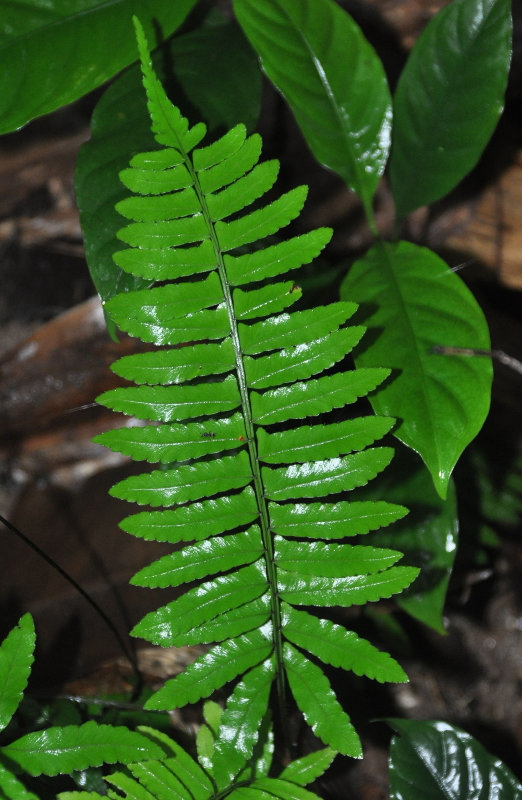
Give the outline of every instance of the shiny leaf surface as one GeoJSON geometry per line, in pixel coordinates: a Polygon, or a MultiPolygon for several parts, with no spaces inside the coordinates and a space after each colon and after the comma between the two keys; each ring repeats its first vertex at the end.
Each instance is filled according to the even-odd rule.
{"type": "Polygon", "coordinates": [[[502,111],[511,55],[511,25],[509,0],[454,0],[434,16],[419,38],[400,77],[394,100],[393,142],[390,163],[391,181],[399,217],[422,205],[431,203],[448,193],[476,164],[494,129],[502,111]]]}
{"type": "Polygon", "coordinates": [[[340,175],[352,189],[358,193],[371,216],[371,201],[386,162],[390,143],[391,100],[382,64],[356,24],[344,10],[331,0],[234,0],[236,15],[246,34],[259,54],[264,71],[287,100],[312,151],[320,162],[340,175]]]}
{"type": "Polygon", "coordinates": [[[451,472],[463,450],[480,430],[489,409],[492,374],[490,358],[437,353],[439,347],[489,348],[489,335],[486,321],[476,301],[459,277],[433,252],[407,242],[374,246],[365,257],[353,265],[342,287],[342,294],[365,304],[365,323],[379,335],[355,356],[357,365],[368,367],[385,363],[392,368],[392,378],[369,399],[376,413],[396,417],[400,422],[394,434],[408,446],[420,454],[429,470],[438,493],[445,498],[451,472]]]}
{"type": "Polygon", "coordinates": [[[96,88],[137,59],[131,19],[132,14],[139,14],[151,36],[160,30],[166,38],[180,25],[195,4],[195,0],[182,0],[168,7],[161,2],[147,2],[128,0],[108,4],[93,0],[54,0],[52,4],[34,0],[25,1],[16,0],[3,4],[0,32],[0,134],[15,130],[35,118],[69,103],[96,88]]]}
{"type": "Polygon", "coordinates": [[[392,740],[390,752],[390,800],[417,800],[420,795],[427,800],[487,800],[520,800],[522,796],[522,787],[513,774],[502,761],[492,755],[475,739],[464,731],[445,722],[390,719],[389,723],[400,735],[392,740]]]}
{"type": "Polygon", "coordinates": [[[106,763],[130,763],[141,759],[161,757],[161,750],[147,739],[138,733],[121,726],[104,725],[89,721],[80,726],[52,727],[23,736],[12,743],[1,748],[0,752],[30,775],[35,776],[42,774],[52,776],[106,763]]]}

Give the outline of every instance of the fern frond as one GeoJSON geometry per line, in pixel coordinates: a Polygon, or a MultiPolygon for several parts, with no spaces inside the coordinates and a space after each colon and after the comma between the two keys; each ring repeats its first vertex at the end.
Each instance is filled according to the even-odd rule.
{"type": "Polygon", "coordinates": [[[273,680],[284,711],[286,678],[307,720],[326,743],[347,754],[360,756],[359,740],[320,667],[300,652],[307,651],[322,661],[380,680],[404,680],[404,674],[394,660],[343,628],[293,608],[300,605],[349,606],[388,597],[408,586],[417,575],[416,569],[395,566],[399,552],[345,544],[341,540],[385,526],[406,513],[404,508],[384,502],[328,502],[327,498],[365,484],[388,466],[393,451],[373,444],[390,430],[392,420],[372,416],[333,422],[328,415],[376,389],[390,372],[385,369],[342,370],[341,362],[362,337],[363,328],[346,326],[357,306],[343,301],[310,310],[289,310],[302,294],[292,281],[269,282],[315,259],[329,240],[332,232],[324,228],[277,243],[263,243],[300,214],[307,188],[301,186],[262,206],[259,199],[276,183],[277,162],[258,163],[262,141],[239,125],[212,144],[199,147],[205,126],[191,126],[169,100],[154,74],[141,26],[136,24],[144,81],[158,151],[135,155],[120,178],[134,194],[116,207],[129,221],[118,237],[129,246],[114,255],[117,265],[156,284],[151,288],[120,295],[107,302],[106,309],[122,330],[162,349],[121,358],[113,370],[137,385],[106,392],[97,400],[105,406],[149,422],[100,435],[96,440],[138,460],[159,463],[163,468],[122,480],[111,491],[117,497],[164,510],[145,510],[122,521],[123,529],[143,539],[192,543],[140,570],[133,580],[137,585],[163,587],[203,581],[142,620],[132,632],[162,646],[213,641],[212,649],[148,700],[148,709],[167,709],[198,700],[235,677],[240,678],[221,720],[223,734],[214,752],[216,777],[224,784],[238,774],[255,743],[273,680]]]}

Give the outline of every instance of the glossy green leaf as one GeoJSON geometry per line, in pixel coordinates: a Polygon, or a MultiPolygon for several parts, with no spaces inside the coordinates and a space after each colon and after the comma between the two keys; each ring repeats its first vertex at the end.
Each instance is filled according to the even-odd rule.
{"type": "Polygon", "coordinates": [[[291,536],[324,539],[340,539],[348,536],[361,535],[387,525],[405,516],[407,509],[402,506],[382,501],[368,502],[361,501],[349,502],[342,501],[334,504],[311,503],[285,504],[269,503],[271,526],[276,532],[285,536],[291,536]]]}
{"type": "MultiPolygon", "coordinates": [[[[212,748],[209,734],[202,734],[206,760],[224,793],[233,777],[243,785],[269,768],[272,748],[266,704],[275,669],[278,694],[284,685],[281,602],[351,605],[390,596],[408,585],[418,572],[414,569],[390,567],[401,555],[394,550],[296,541],[295,523],[301,513],[297,504],[280,507],[271,501],[342,494],[369,481],[391,461],[391,448],[365,449],[395,424],[383,418],[291,427],[292,419],[310,419],[368,394],[388,375],[387,367],[321,373],[340,362],[360,339],[363,329],[343,327],[357,308],[351,301],[294,313],[283,312],[300,293],[289,280],[271,285],[264,280],[301,265],[330,238],[331,231],[320,231],[248,253],[243,246],[270,235],[298,214],[307,189],[291,190],[270,204],[243,211],[274,181],[276,165],[257,166],[261,141],[238,126],[212,144],[204,143],[204,125],[192,125],[169,101],[154,73],[141,25],[135,21],[154,139],[162,148],[135,155],[121,177],[135,195],[119,207],[132,221],[117,235],[131,246],[117,253],[116,261],[138,277],[146,274],[162,286],[119,294],[106,304],[121,328],[162,347],[182,341],[189,346],[123,360],[116,367],[140,385],[112,390],[99,399],[104,405],[159,424],[132,427],[102,437],[110,446],[138,459],[156,460],[166,468],[126,478],[111,490],[116,497],[172,510],[146,511],[124,521],[122,527],[145,539],[192,543],[142,569],[133,581],[147,587],[168,587],[196,581],[196,585],[143,619],[131,632],[156,644],[178,647],[203,643],[215,646],[149,701],[151,707],[168,708],[194,702],[237,677],[239,681],[223,715],[220,745],[212,748]],[[270,436],[259,424],[284,423],[270,436]],[[273,653],[269,676],[258,664],[273,653]],[[279,525],[289,530],[289,540],[274,534],[279,525]],[[260,452],[273,467],[260,465],[260,452]]],[[[303,537],[337,538],[366,532],[403,515],[404,509],[381,503],[329,504],[310,504],[310,523],[303,537]]],[[[327,718],[332,710],[338,722],[347,722],[323,678],[318,692],[326,706],[311,723],[331,739],[327,718]]],[[[282,779],[273,787],[277,797],[306,797],[305,789],[282,779]]],[[[131,792],[128,776],[116,777],[120,786],[131,792]]],[[[250,783],[248,789],[263,797],[268,790],[250,783]]],[[[304,658],[304,672],[317,669],[304,658]]]]}
{"type": "Polygon", "coordinates": [[[18,779],[13,773],[0,762],[0,796],[6,800],[39,800],[37,796],[32,792],[27,790],[25,786],[18,779]]]}
{"type": "Polygon", "coordinates": [[[291,238],[274,245],[238,256],[225,255],[224,260],[229,280],[232,285],[238,286],[280,275],[309,263],[319,254],[329,241],[333,232],[331,228],[320,228],[302,235],[291,238]]]}
{"type": "Polygon", "coordinates": [[[168,7],[161,2],[137,2],[129,0],[108,4],[93,0],[55,0],[51,5],[35,0],[28,2],[14,0],[2,7],[2,27],[0,31],[0,134],[17,129],[34,118],[50,112],[77,99],[103,83],[136,59],[136,51],[131,19],[132,13],[139,14],[151,35],[160,31],[164,37],[169,36],[182,22],[195,4],[195,0],[182,0],[168,7]]]}
{"type": "Polygon", "coordinates": [[[103,763],[127,763],[148,758],[161,758],[161,750],[156,746],[138,733],[121,726],[115,727],[90,721],[80,726],[52,727],[23,736],[14,742],[1,748],[0,752],[31,776],[45,774],[50,776],[84,769],[90,766],[97,766],[103,763]]]}
{"type": "Polygon", "coordinates": [[[214,643],[261,628],[270,619],[270,599],[267,593],[253,600],[221,613],[208,621],[195,627],[188,633],[182,633],[173,643],[178,646],[214,643]]]}
{"type": "Polygon", "coordinates": [[[228,700],[227,705],[222,716],[219,732],[214,751],[214,775],[217,785],[222,788],[228,785],[251,756],[259,735],[260,723],[266,713],[270,691],[274,675],[274,666],[273,659],[267,659],[261,664],[248,671],[236,686],[228,700]]]}
{"type": "Polygon", "coordinates": [[[340,373],[324,376],[304,382],[298,382],[267,391],[262,394],[256,392],[252,394],[252,412],[255,422],[262,425],[278,423],[291,419],[299,419],[324,413],[353,402],[360,397],[364,397],[382,383],[389,373],[388,369],[358,369],[347,379],[346,373],[340,373]]]}
{"type": "Polygon", "coordinates": [[[110,492],[113,496],[135,502],[141,505],[164,506],[173,505],[199,499],[223,492],[244,487],[251,479],[251,470],[247,455],[244,451],[235,456],[227,456],[217,462],[207,461],[181,466],[174,470],[158,470],[138,476],[132,476],[116,484],[110,492]]]}
{"type": "Polygon", "coordinates": [[[183,461],[239,447],[246,434],[242,414],[236,414],[231,417],[207,420],[201,422],[176,425],[156,425],[124,427],[100,434],[92,440],[119,452],[131,456],[136,460],[144,460],[169,464],[175,461],[183,461]]]}
{"type": "Polygon", "coordinates": [[[445,498],[451,473],[461,453],[481,428],[489,409],[492,374],[490,358],[445,354],[434,351],[440,347],[456,347],[489,349],[489,332],[482,311],[461,279],[433,252],[407,242],[380,244],[371,249],[365,257],[353,265],[342,286],[342,294],[366,305],[365,323],[379,335],[356,354],[356,365],[369,367],[386,364],[392,368],[392,378],[370,400],[376,413],[394,416],[400,422],[394,434],[422,457],[431,474],[438,493],[445,498]]]}
{"type": "Polygon", "coordinates": [[[0,731],[7,726],[21,701],[26,687],[31,669],[35,644],[35,633],[33,620],[29,614],[25,614],[20,620],[17,626],[12,629],[0,646],[0,731]]]}
{"type": "Polygon", "coordinates": [[[393,738],[390,751],[390,800],[418,800],[420,795],[427,800],[488,800],[522,800],[522,786],[504,763],[490,753],[475,739],[464,731],[445,722],[390,719],[389,724],[401,735],[393,738]]]}
{"type": "Polygon", "coordinates": [[[281,597],[290,603],[300,605],[333,606],[337,605],[345,607],[372,602],[389,597],[404,590],[415,580],[419,572],[415,567],[393,567],[371,576],[362,575],[344,578],[300,577],[290,572],[280,572],[279,581],[281,597]]]}
{"type": "Polygon", "coordinates": [[[362,452],[340,458],[296,464],[280,469],[262,468],[262,474],[266,489],[266,496],[272,500],[279,500],[316,497],[350,490],[366,483],[373,478],[389,464],[393,455],[391,448],[374,448],[362,452]]]}
{"type": "Polygon", "coordinates": [[[168,710],[184,706],[188,703],[195,703],[203,697],[207,697],[214,691],[255,665],[266,659],[272,648],[271,639],[257,630],[217,645],[193,662],[181,673],[174,678],[167,681],[161,689],[153,694],[145,703],[145,708],[151,710],[168,710]]]}
{"type": "Polygon", "coordinates": [[[187,360],[187,353],[182,347],[128,355],[117,360],[111,367],[116,374],[137,384],[145,383],[154,385],[159,384],[167,385],[180,383],[213,374],[220,374],[231,371],[235,367],[233,346],[230,337],[219,343],[210,343],[195,345],[190,344],[192,360],[187,360]]]}
{"type": "Polygon", "coordinates": [[[323,775],[328,768],[336,756],[336,752],[328,747],[313,752],[294,761],[287,765],[281,773],[279,778],[304,787],[323,775]]]}
{"type": "Polygon", "coordinates": [[[248,325],[241,322],[238,326],[243,353],[251,355],[259,354],[271,349],[299,345],[304,341],[310,342],[335,330],[352,316],[357,307],[354,303],[347,303],[341,302],[300,312],[274,316],[260,322],[248,325]]]}
{"type": "Polygon", "coordinates": [[[392,418],[380,417],[359,417],[338,423],[327,425],[301,426],[292,430],[268,434],[262,427],[257,434],[260,459],[265,463],[301,463],[319,457],[333,457],[364,449],[386,434],[396,422],[392,418]]]}
{"type": "Polygon", "coordinates": [[[161,746],[169,757],[169,767],[185,786],[189,786],[195,800],[207,800],[209,794],[212,790],[212,785],[207,775],[191,756],[176,742],[160,730],[146,726],[140,726],[138,730],[151,740],[161,746]]]}
{"type": "Polygon", "coordinates": [[[238,607],[266,592],[266,580],[261,562],[256,565],[250,565],[225,576],[220,576],[189,591],[173,602],[146,615],[131,631],[131,635],[146,638],[153,643],[163,646],[170,646],[174,638],[196,626],[216,617],[220,613],[238,607]]]}
{"type": "Polygon", "coordinates": [[[476,164],[494,129],[502,111],[511,55],[511,24],[509,0],[454,0],[434,16],[416,43],[399,80],[394,101],[393,143],[390,161],[391,182],[399,216],[438,199],[449,192],[476,164]]]}
{"type": "Polygon", "coordinates": [[[356,758],[362,758],[362,751],[360,741],[347,714],[343,711],[326,677],[320,668],[307,659],[303,654],[287,643],[284,646],[285,667],[290,688],[298,706],[314,732],[324,742],[340,753],[356,758]]]}
{"type": "Polygon", "coordinates": [[[361,198],[370,216],[372,198],[386,163],[390,142],[391,100],[383,67],[378,57],[350,16],[332,0],[234,0],[234,7],[239,21],[260,57],[264,71],[287,100],[312,151],[320,162],[338,173],[361,198]]]}
{"type": "Polygon", "coordinates": [[[239,493],[194,503],[171,510],[151,512],[143,512],[127,517],[119,524],[124,531],[143,539],[175,543],[180,541],[199,540],[254,522],[259,513],[252,488],[248,487],[239,493]]]}
{"type": "Polygon", "coordinates": [[[264,553],[259,526],[254,526],[246,531],[227,536],[211,538],[164,556],[141,570],[132,577],[130,582],[134,585],[148,586],[152,588],[164,588],[168,586],[175,586],[186,583],[256,561],[264,553]]]}
{"type": "Polygon", "coordinates": [[[304,611],[297,610],[284,603],[282,624],[284,636],[297,646],[306,650],[324,662],[343,669],[382,682],[407,682],[407,676],[397,662],[385,652],[381,651],[356,634],[328,620],[318,618],[304,611]]]}
{"type": "Polygon", "coordinates": [[[328,335],[315,340],[280,350],[268,355],[255,358],[245,357],[245,370],[249,386],[254,389],[268,388],[297,380],[308,378],[332,366],[342,360],[359,341],[364,331],[362,327],[353,326],[334,331],[328,335]]]}
{"type": "Polygon", "coordinates": [[[302,291],[291,281],[265,285],[259,289],[254,289],[247,291],[236,289],[233,294],[233,300],[236,317],[243,320],[263,317],[280,312],[294,303],[301,297],[302,291]]]}
{"type": "Polygon", "coordinates": [[[277,800],[317,800],[318,796],[314,793],[307,790],[301,786],[276,778],[260,778],[252,785],[252,789],[256,791],[265,792],[264,797],[269,798],[277,798],[277,800]]]}
{"type": "Polygon", "coordinates": [[[326,544],[322,542],[302,542],[291,539],[289,540],[277,535],[274,542],[275,546],[275,556],[279,568],[302,576],[307,575],[314,575],[324,577],[346,577],[364,574],[369,575],[379,572],[393,565],[402,557],[402,553],[381,547],[375,548],[368,546],[341,544],[326,544]]]}
{"type": "Polygon", "coordinates": [[[200,416],[209,416],[236,409],[241,404],[235,376],[230,376],[223,381],[199,385],[177,386],[154,386],[120,387],[104,393],[96,398],[96,402],[114,410],[146,420],[155,420],[167,422],[194,418],[200,416]]]}
{"type": "MultiPolygon", "coordinates": [[[[139,68],[132,67],[115,81],[98,102],[92,118],[92,138],[80,149],[75,178],[75,185],[89,268],[96,288],[103,300],[122,290],[147,285],[152,275],[146,271],[143,277],[136,277],[113,266],[112,253],[119,248],[115,233],[121,226],[121,217],[114,207],[116,202],[127,195],[117,178],[119,171],[126,167],[132,154],[153,148],[149,119],[142,91],[139,68]]],[[[153,62],[162,79],[170,71],[174,77],[173,87],[177,99],[185,98],[184,102],[201,110],[211,131],[243,121],[251,129],[257,121],[261,96],[261,82],[255,55],[236,24],[232,22],[202,28],[172,40],[153,62]]],[[[162,280],[157,258],[152,258],[153,279],[162,280]]],[[[163,9],[163,15],[178,15],[177,5],[175,11],[163,9]]],[[[129,22],[129,39],[133,41],[132,30],[129,22]]],[[[134,45],[130,61],[135,59],[136,53],[134,45]]],[[[134,3],[133,11],[143,18],[134,3]]],[[[183,0],[179,10],[189,4],[183,0]]],[[[92,29],[88,39],[92,47],[92,29]]]]}

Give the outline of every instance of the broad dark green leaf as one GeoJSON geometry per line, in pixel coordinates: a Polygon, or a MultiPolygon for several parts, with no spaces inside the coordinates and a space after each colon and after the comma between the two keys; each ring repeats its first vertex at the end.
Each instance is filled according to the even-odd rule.
{"type": "Polygon", "coordinates": [[[328,768],[336,756],[336,752],[328,747],[314,752],[295,760],[286,766],[280,774],[278,778],[303,786],[305,786],[312,782],[322,775],[328,768]]]}
{"type": "Polygon", "coordinates": [[[318,458],[331,458],[366,448],[387,433],[396,422],[391,417],[361,417],[327,425],[301,426],[291,430],[269,434],[262,427],[257,434],[259,457],[265,463],[300,463],[318,458]]]}
{"type": "Polygon", "coordinates": [[[259,528],[256,524],[246,531],[222,537],[217,536],[187,547],[164,556],[138,572],[130,580],[130,584],[145,586],[152,588],[163,588],[186,583],[256,561],[264,552],[259,528]]]}
{"type": "Polygon", "coordinates": [[[310,498],[347,491],[365,484],[388,466],[393,456],[393,449],[380,447],[343,457],[292,465],[280,469],[262,468],[262,474],[267,497],[272,500],[310,498]]]}
{"type": "Polygon", "coordinates": [[[386,162],[390,144],[391,100],[383,67],[378,57],[350,16],[332,0],[234,0],[234,7],[239,21],[260,57],[264,71],[287,100],[312,151],[321,163],[340,174],[349,186],[359,194],[370,218],[372,198],[386,162]]]}
{"type": "Polygon", "coordinates": [[[103,83],[136,59],[136,47],[131,19],[132,13],[140,16],[151,39],[160,31],[163,37],[169,36],[182,22],[195,4],[195,0],[183,0],[167,5],[158,1],[126,0],[108,4],[95,0],[53,0],[52,4],[36,0],[12,0],[8,3],[3,2],[0,17],[0,134],[17,129],[34,118],[50,112],[77,99],[103,83]]]}
{"type": "Polygon", "coordinates": [[[146,701],[145,708],[152,710],[168,710],[184,706],[188,703],[195,703],[203,697],[208,697],[214,691],[255,665],[267,658],[272,648],[272,642],[267,636],[256,630],[217,645],[186,667],[184,671],[166,683],[146,701]]]}
{"type": "Polygon", "coordinates": [[[314,733],[326,744],[343,754],[356,758],[362,758],[362,751],[360,741],[347,714],[341,708],[327,678],[320,668],[307,659],[302,653],[287,643],[284,648],[285,667],[290,687],[297,704],[314,733]]]}
{"type": "Polygon", "coordinates": [[[221,613],[240,606],[264,594],[267,586],[263,563],[261,561],[256,564],[247,566],[225,576],[219,576],[188,591],[178,599],[146,615],[131,631],[131,635],[146,638],[153,643],[169,647],[179,635],[216,617],[221,613]]]}
{"type": "Polygon", "coordinates": [[[325,539],[339,539],[349,536],[360,535],[387,525],[403,517],[408,513],[405,507],[382,501],[365,501],[341,502],[333,504],[313,503],[283,504],[269,503],[271,524],[274,531],[285,536],[303,537],[325,539]]]}
{"type": "Polygon", "coordinates": [[[34,656],[35,638],[34,624],[30,614],[25,614],[20,620],[17,626],[12,629],[0,646],[0,731],[7,726],[20,703],[27,684],[34,656]]]}
{"type": "Polygon", "coordinates": [[[420,206],[433,202],[449,192],[476,164],[497,123],[502,110],[511,54],[511,24],[509,0],[454,0],[434,16],[416,43],[399,80],[394,101],[393,143],[390,161],[390,174],[398,215],[402,216],[420,206]]]}
{"type": "Polygon", "coordinates": [[[199,540],[251,523],[258,517],[259,513],[252,488],[247,486],[242,492],[191,504],[172,510],[149,512],[143,512],[127,517],[120,523],[120,527],[125,531],[140,538],[150,540],[175,543],[180,541],[199,540]]]}
{"type": "Polygon", "coordinates": [[[221,719],[219,733],[214,750],[214,776],[218,787],[222,788],[228,785],[251,756],[259,735],[260,723],[266,713],[270,690],[274,676],[275,666],[272,659],[268,659],[261,664],[248,671],[243,678],[236,686],[228,700],[227,705],[221,719]]]}
{"type": "Polygon", "coordinates": [[[324,662],[332,665],[381,682],[407,682],[407,677],[400,665],[388,654],[378,649],[356,634],[328,620],[318,618],[306,612],[297,610],[285,603],[283,607],[282,627],[285,637],[299,647],[306,650],[324,662]]]}
{"type": "Polygon", "coordinates": [[[479,431],[489,410],[492,373],[490,358],[439,353],[435,349],[440,347],[488,349],[490,345],[487,324],[480,308],[463,282],[434,252],[407,242],[395,244],[383,243],[372,248],[365,257],[353,265],[342,286],[341,294],[363,304],[364,321],[376,334],[374,340],[365,344],[355,356],[357,365],[370,367],[385,364],[392,368],[392,378],[369,399],[376,413],[395,417],[400,421],[394,435],[421,455],[431,474],[438,493],[445,498],[451,473],[463,450],[479,431]]]}
{"type": "Polygon", "coordinates": [[[402,591],[412,583],[418,575],[419,569],[399,566],[390,568],[374,575],[362,575],[344,578],[306,577],[299,577],[294,573],[281,571],[279,575],[279,585],[281,597],[290,603],[299,605],[338,606],[348,607],[387,598],[402,591]]]}
{"type": "Polygon", "coordinates": [[[522,786],[513,774],[502,761],[489,753],[478,741],[464,731],[445,722],[390,719],[389,723],[401,736],[393,738],[390,751],[390,800],[417,800],[421,797],[425,800],[522,800],[522,786]]]}
{"type": "MultiPolygon", "coordinates": [[[[122,217],[115,211],[114,204],[128,194],[118,180],[118,174],[127,164],[134,153],[152,149],[154,145],[138,67],[133,67],[117,79],[99,101],[92,119],[92,139],[80,149],[76,172],[75,183],[88,264],[95,286],[103,300],[121,291],[146,285],[151,279],[134,277],[114,265],[111,254],[120,249],[115,235],[122,223],[122,217]]],[[[261,95],[261,81],[255,55],[236,24],[228,23],[203,28],[172,40],[166,49],[153,62],[162,79],[169,70],[174,76],[172,88],[178,101],[196,107],[212,131],[232,126],[241,121],[251,129],[257,121],[261,95]]],[[[136,52],[129,14],[129,40],[132,44],[132,55],[129,61],[134,60],[136,52]]],[[[176,11],[163,9],[163,14],[178,14],[176,3],[176,11]]],[[[137,14],[144,20],[147,15],[137,14]]]]}
{"type": "Polygon", "coordinates": [[[34,776],[45,774],[50,776],[84,769],[90,766],[97,766],[103,763],[128,763],[149,758],[161,758],[162,752],[157,746],[138,733],[121,726],[102,725],[91,720],[80,726],[52,727],[23,736],[14,742],[1,748],[0,752],[16,764],[28,774],[34,776]]]}

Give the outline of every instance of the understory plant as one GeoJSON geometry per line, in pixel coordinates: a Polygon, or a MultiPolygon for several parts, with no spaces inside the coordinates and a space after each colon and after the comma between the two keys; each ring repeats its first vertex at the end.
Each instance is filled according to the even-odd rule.
{"type": "MultiPolygon", "coordinates": [[[[452,470],[488,414],[492,373],[491,359],[468,354],[489,349],[489,334],[482,311],[459,276],[434,252],[398,237],[407,214],[446,195],[475,166],[500,116],[510,59],[509,0],[454,0],[432,19],[409,56],[392,99],[382,62],[350,15],[334,0],[233,0],[234,22],[192,0],[168,4],[127,2],[117,4],[83,3],[76,13],[42,6],[29,25],[17,3],[11,3],[5,59],[18,46],[31,66],[69,37],[70,87],[64,87],[58,61],[51,60],[44,93],[39,70],[29,92],[15,102],[10,79],[2,96],[5,131],[76,98],[135,60],[130,8],[134,11],[141,67],[131,67],[108,88],[93,113],[91,140],[81,148],[75,184],[89,267],[113,336],[118,328],[151,346],[114,363],[114,372],[130,384],[97,397],[99,403],[131,417],[132,423],[97,437],[97,441],[133,459],[158,465],[118,482],[111,494],[146,507],[120,523],[129,535],[174,545],[174,551],[140,570],[130,582],[138,586],[170,589],[169,601],[137,623],[131,634],[161,646],[206,645],[207,651],[145,701],[147,710],[167,711],[206,699],[195,759],[165,735],[147,726],[134,735],[150,750],[118,758],[127,767],[106,777],[108,797],[195,800],[313,800],[306,787],[328,767],[336,752],[359,759],[363,749],[344,702],[331,687],[332,666],[384,683],[407,680],[396,660],[349,628],[355,606],[372,618],[369,604],[391,596],[409,615],[443,633],[443,605],[457,545],[458,521],[452,470]],[[336,265],[334,275],[343,275],[339,299],[313,307],[308,289],[327,262],[330,228],[301,232],[298,219],[306,199],[306,186],[277,193],[278,161],[260,161],[262,139],[254,131],[262,95],[259,66],[286,101],[313,155],[358,195],[374,245],[353,263],[336,265]],[[376,191],[386,166],[397,213],[394,240],[384,241],[374,211],[376,191]],[[293,702],[326,748],[297,759],[289,719],[293,702]],[[168,37],[196,6],[187,30],[151,58],[147,44],[160,27],[168,37]],[[208,699],[218,689],[226,699],[221,706],[208,699]],[[94,40],[100,45],[94,57],[86,48],[94,40]]],[[[400,736],[392,744],[391,798],[413,799],[450,788],[463,800],[473,791],[462,770],[471,756],[484,786],[501,785],[507,796],[521,797],[516,780],[463,732],[444,723],[389,721],[400,736]],[[443,776],[434,788],[426,771],[431,762],[443,776]]],[[[27,680],[32,623],[25,618],[13,640],[26,638],[24,667],[18,665],[11,642],[2,651],[19,676],[5,716],[8,724],[27,680]]],[[[13,762],[17,742],[0,750],[0,796],[23,798],[13,762]]],[[[101,762],[81,746],[72,770],[101,762]]],[[[98,790],[61,793],[63,800],[106,796],[98,790]]],[[[46,732],[30,743],[47,757],[46,732]]]]}

